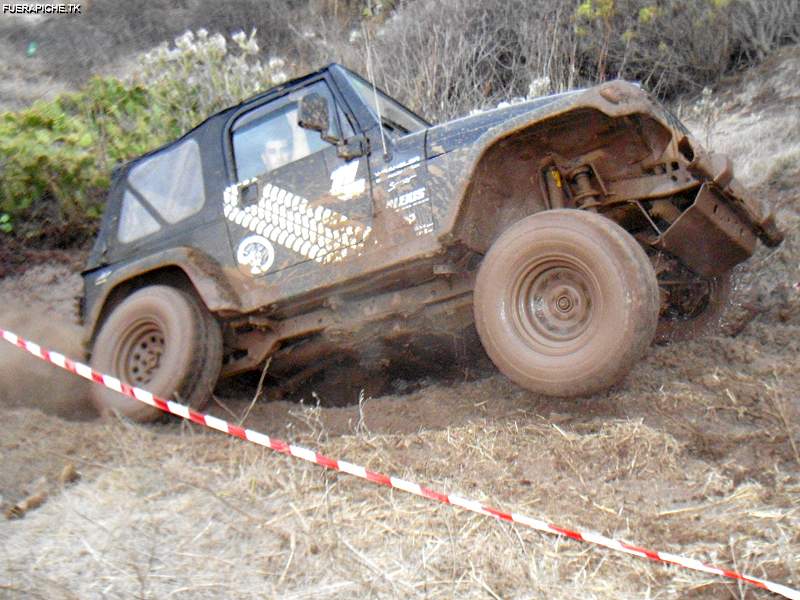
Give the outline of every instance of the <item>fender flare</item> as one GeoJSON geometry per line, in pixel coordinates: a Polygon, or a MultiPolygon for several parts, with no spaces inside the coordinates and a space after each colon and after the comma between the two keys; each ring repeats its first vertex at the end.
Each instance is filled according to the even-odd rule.
{"type": "Polygon", "coordinates": [[[84,329],[84,344],[89,347],[104,319],[115,305],[134,290],[156,283],[167,283],[181,287],[189,287],[212,313],[235,313],[241,310],[240,298],[220,264],[205,253],[189,247],[176,247],[161,251],[125,264],[100,268],[84,273],[84,299],[87,303],[83,313],[84,329]]]}

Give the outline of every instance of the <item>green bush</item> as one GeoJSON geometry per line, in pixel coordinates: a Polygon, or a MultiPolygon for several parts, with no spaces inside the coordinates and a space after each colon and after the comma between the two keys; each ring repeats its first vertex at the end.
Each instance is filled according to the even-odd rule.
{"type": "Polygon", "coordinates": [[[164,45],[141,57],[141,65],[128,82],[111,78],[92,78],[79,92],[63,94],[54,100],[37,102],[28,109],[0,114],[0,235],[12,235],[29,243],[40,241],[49,246],[79,243],[89,238],[96,230],[113,167],[174,139],[211,114],[285,79],[282,60],[273,59],[266,66],[254,57],[258,51],[255,34],[236,33],[230,45],[222,35],[210,36],[202,29],[196,35],[189,31],[175,41],[174,49],[164,45]]]}
{"type": "Polygon", "coordinates": [[[13,234],[29,239],[52,235],[74,238],[91,232],[94,223],[100,214],[102,190],[107,187],[111,168],[116,162],[127,159],[162,141],[153,135],[157,129],[152,125],[156,115],[151,112],[148,92],[138,86],[127,86],[117,80],[94,78],[80,92],[65,94],[51,101],[40,101],[25,110],[0,114],[0,212],[8,216],[6,223],[15,223],[13,234]]]}

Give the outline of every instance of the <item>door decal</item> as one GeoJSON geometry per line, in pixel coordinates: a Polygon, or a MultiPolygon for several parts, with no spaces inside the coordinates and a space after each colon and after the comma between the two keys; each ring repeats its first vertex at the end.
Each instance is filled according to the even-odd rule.
{"type": "Polygon", "coordinates": [[[322,264],[338,262],[362,248],[371,231],[370,227],[351,220],[345,215],[320,206],[312,209],[307,199],[272,184],[265,184],[257,204],[241,208],[239,201],[240,190],[256,182],[255,178],[225,188],[223,211],[226,219],[289,250],[322,264]]]}
{"type": "Polygon", "coordinates": [[[366,188],[366,182],[364,178],[356,179],[357,172],[360,164],[357,160],[340,166],[331,173],[331,186],[330,191],[331,195],[336,197],[341,200],[349,200],[357,197],[363,194],[366,188]]]}
{"type": "Polygon", "coordinates": [[[259,235],[250,235],[242,240],[239,245],[237,251],[237,260],[240,265],[250,266],[250,273],[255,276],[265,274],[271,267],[274,261],[275,255],[274,247],[270,241],[259,235]]]}

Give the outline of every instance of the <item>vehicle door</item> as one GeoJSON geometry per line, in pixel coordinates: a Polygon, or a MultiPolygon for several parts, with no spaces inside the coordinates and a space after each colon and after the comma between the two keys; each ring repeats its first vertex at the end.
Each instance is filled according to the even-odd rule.
{"type": "Polygon", "coordinates": [[[344,160],[338,157],[336,146],[322,139],[320,133],[298,126],[298,103],[304,95],[315,93],[327,99],[331,108],[330,135],[340,138],[353,136],[353,130],[344,113],[339,109],[326,81],[320,80],[284,96],[237,115],[230,128],[230,139],[234,164],[235,182],[225,190],[224,210],[235,259],[243,273],[254,277],[283,271],[312,260],[321,266],[338,262],[362,248],[369,234],[372,215],[368,183],[368,169],[365,159],[344,160]]]}

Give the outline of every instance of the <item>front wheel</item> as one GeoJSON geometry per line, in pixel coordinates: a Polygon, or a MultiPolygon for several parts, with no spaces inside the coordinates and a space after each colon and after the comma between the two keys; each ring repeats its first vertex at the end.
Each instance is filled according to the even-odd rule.
{"type": "Polygon", "coordinates": [[[479,270],[474,291],[474,307],[476,327],[487,353],[499,370],[517,384],[532,391],[553,396],[585,396],[606,389],[620,380],[643,355],[653,339],[658,321],[660,300],[656,275],[646,254],[632,236],[611,220],[593,213],[563,209],[541,212],[522,219],[507,230],[496,240],[486,255],[479,270]]]}
{"type": "MultiPolygon", "coordinates": [[[[91,365],[95,370],[116,376],[125,383],[145,389],[162,398],[170,400],[175,399],[196,409],[201,409],[209,399],[220,372],[223,346],[221,330],[218,322],[194,296],[173,287],[154,284],[136,291],[114,309],[103,324],[93,345],[91,365]]],[[[99,412],[104,415],[116,413],[140,422],[152,421],[163,414],[160,410],[96,384],[92,389],[91,398],[99,412]]]]}

